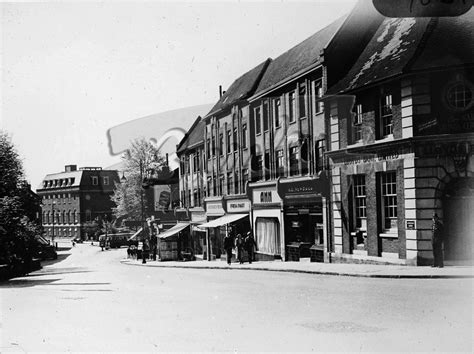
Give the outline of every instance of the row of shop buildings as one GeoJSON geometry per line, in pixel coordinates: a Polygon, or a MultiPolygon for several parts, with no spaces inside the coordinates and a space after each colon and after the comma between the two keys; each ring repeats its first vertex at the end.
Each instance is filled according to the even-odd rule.
{"type": "Polygon", "coordinates": [[[474,230],[474,188],[472,147],[474,142],[473,29],[472,11],[460,17],[432,18],[385,18],[374,9],[371,2],[360,1],[351,12],[274,59],[267,59],[234,81],[207,115],[198,118],[177,147],[180,164],[179,190],[181,207],[190,214],[189,236],[191,248],[210,259],[221,254],[223,237],[227,232],[234,236],[252,231],[258,245],[256,255],[258,259],[296,260],[305,256],[317,261],[366,262],[422,265],[431,263],[431,219],[434,212],[443,218],[445,226],[445,259],[455,262],[472,262],[474,230]]]}

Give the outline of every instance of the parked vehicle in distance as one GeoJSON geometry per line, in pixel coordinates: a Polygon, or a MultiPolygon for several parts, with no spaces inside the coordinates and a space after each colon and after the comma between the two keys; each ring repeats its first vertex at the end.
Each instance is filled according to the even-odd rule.
{"type": "Polygon", "coordinates": [[[123,246],[130,246],[129,239],[133,234],[129,232],[125,232],[127,233],[108,234],[107,236],[104,234],[99,236],[99,246],[102,247],[106,248],[108,246],[111,248],[119,248],[123,246]]]}
{"type": "Polygon", "coordinates": [[[54,246],[50,244],[50,241],[45,239],[44,237],[40,235],[36,235],[37,246],[37,250],[35,256],[42,260],[53,259],[53,260],[57,259],[58,256],[54,246]]]}

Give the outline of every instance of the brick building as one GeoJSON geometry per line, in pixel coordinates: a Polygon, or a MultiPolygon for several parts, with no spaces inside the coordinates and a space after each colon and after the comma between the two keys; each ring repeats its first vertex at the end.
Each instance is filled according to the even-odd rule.
{"type": "Polygon", "coordinates": [[[113,193],[114,184],[119,182],[118,172],[114,170],[103,170],[99,167],[83,167],[78,170],[76,165],[67,165],[63,172],[46,175],[36,192],[42,199],[42,223],[47,236],[62,237],[85,237],[84,225],[97,219],[112,220],[112,209],[115,205],[110,198],[113,193]]]}
{"type": "Polygon", "coordinates": [[[326,124],[331,173],[332,257],[340,261],[377,262],[423,265],[432,263],[431,236],[431,219],[434,211],[445,220],[445,260],[456,262],[472,260],[474,200],[474,189],[472,147],[474,141],[473,88],[474,42],[472,37],[474,22],[469,14],[454,18],[423,18],[385,19],[349,72],[342,80],[329,89],[326,103],[326,124]]]}

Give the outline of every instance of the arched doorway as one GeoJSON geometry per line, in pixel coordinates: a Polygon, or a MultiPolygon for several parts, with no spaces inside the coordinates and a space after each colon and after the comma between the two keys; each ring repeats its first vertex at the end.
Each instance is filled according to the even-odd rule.
{"type": "Polygon", "coordinates": [[[444,224],[445,229],[444,256],[446,261],[454,261],[458,263],[472,264],[473,260],[474,234],[474,178],[460,178],[451,182],[446,188],[443,202],[444,224]]]}

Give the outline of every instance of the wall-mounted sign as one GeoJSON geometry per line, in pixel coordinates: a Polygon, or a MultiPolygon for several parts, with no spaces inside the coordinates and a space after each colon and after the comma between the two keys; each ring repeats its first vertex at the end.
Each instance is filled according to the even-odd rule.
{"type": "Polygon", "coordinates": [[[241,199],[239,200],[228,200],[227,203],[227,211],[228,213],[249,212],[250,210],[250,201],[246,199],[241,199]]]}
{"type": "Polygon", "coordinates": [[[281,202],[281,200],[278,195],[276,190],[274,189],[259,189],[257,190],[253,190],[252,192],[253,204],[262,204],[277,203],[281,202]]]}
{"type": "Polygon", "coordinates": [[[278,192],[279,196],[283,199],[303,197],[308,197],[329,196],[329,184],[327,179],[324,174],[321,177],[316,179],[314,178],[296,181],[287,182],[279,181],[278,186],[278,192]]]}
{"type": "Polygon", "coordinates": [[[406,230],[416,230],[416,220],[406,220],[406,230]]]}
{"type": "Polygon", "coordinates": [[[211,202],[206,202],[206,215],[223,215],[225,214],[225,210],[224,212],[222,201],[215,201],[211,202]]]}

